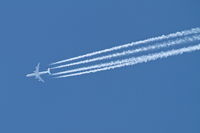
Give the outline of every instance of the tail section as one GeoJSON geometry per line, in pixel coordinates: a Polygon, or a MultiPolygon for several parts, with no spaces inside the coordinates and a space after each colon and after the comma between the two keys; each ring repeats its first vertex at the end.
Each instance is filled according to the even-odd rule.
{"type": "Polygon", "coordinates": [[[48,67],[47,71],[50,76],[51,74],[50,67],[49,69],[48,67]]]}

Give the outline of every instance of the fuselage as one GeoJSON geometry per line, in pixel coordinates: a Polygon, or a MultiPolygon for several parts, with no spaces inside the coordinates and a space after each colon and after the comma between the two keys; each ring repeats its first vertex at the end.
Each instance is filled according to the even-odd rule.
{"type": "Polygon", "coordinates": [[[49,71],[44,71],[42,72],[36,72],[29,74],[26,75],[26,77],[34,77],[42,75],[49,73],[49,71]]]}

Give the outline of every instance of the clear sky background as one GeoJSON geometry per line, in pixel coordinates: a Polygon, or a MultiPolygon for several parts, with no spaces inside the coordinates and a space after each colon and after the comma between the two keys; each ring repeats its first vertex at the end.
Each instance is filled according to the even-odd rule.
{"type": "Polygon", "coordinates": [[[54,1],[49,0],[45,1],[40,0],[38,1],[2,0],[0,3],[0,24],[1,68],[0,103],[0,132],[3,133],[135,133],[200,133],[200,74],[199,70],[200,66],[200,51],[144,64],[87,75],[62,79],[53,79],[46,77],[46,83],[41,83],[36,80],[25,77],[25,74],[32,72],[37,63],[41,61],[41,68],[47,68],[49,63],[93,51],[111,47],[134,41],[200,26],[200,4],[199,0],[76,0],[54,1]]]}

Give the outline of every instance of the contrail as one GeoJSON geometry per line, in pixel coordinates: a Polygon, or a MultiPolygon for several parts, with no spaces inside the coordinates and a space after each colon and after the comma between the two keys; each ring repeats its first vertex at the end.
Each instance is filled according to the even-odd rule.
{"type": "MultiPolygon", "coordinates": [[[[105,67],[118,64],[121,63],[127,63],[125,62],[129,61],[129,59],[122,59],[124,60],[113,61],[106,63],[99,64],[86,67],[78,68],[70,70],[65,71],[52,74],[53,75],[58,75],[70,73],[74,72],[83,71],[91,69],[95,69],[103,67],[105,67]]],[[[174,45],[180,43],[186,42],[193,41],[197,39],[198,41],[200,38],[200,36],[193,36],[192,38],[188,37],[184,39],[180,39],[175,41],[172,41],[167,43],[163,43],[159,45],[148,46],[146,47],[140,48],[137,50],[137,49],[130,51],[132,52],[137,51],[148,50],[151,48],[160,48],[169,46],[174,45]]]]}
{"type": "Polygon", "coordinates": [[[192,46],[189,47],[186,47],[178,49],[175,50],[175,49],[163,52],[161,52],[153,54],[146,55],[134,58],[130,58],[129,61],[130,62],[125,63],[121,63],[117,65],[105,67],[103,68],[91,70],[77,73],[70,74],[56,77],[54,78],[64,78],[73,76],[77,76],[85,74],[94,73],[101,71],[109,70],[113,69],[127,66],[134,65],[141,63],[145,63],[151,61],[153,61],[159,59],[166,58],[171,56],[180,55],[184,53],[187,53],[195,51],[200,50],[200,44],[192,46]]]}
{"type": "MultiPolygon", "coordinates": [[[[90,59],[84,60],[81,61],[68,64],[62,65],[55,67],[54,67],[50,69],[55,69],[67,67],[77,65],[88,63],[96,61],[98,61],[106,59],[111,59],[111,58],[123,56],[132,54],[140,52],[142,52],[150,50],[158,49],[171,46],[183,43],[190,42],[197,40],[200,40],[200,35],[194,35],[190,37],[185,37],[180,39],[172,40],[166,42],[160,43],[154,44],[156,45],[148,46],[132,50],[129,50],[121,52],[108,55],[94,58],[90,59]]],[[[59,75],[57,74],[59,73],[55,74],[55,75],[59,75]]],[[[82,70],[77,69],[80,71],[82,70]]],[[[68,73],[71,71],[67,72],[68,73]]],[[[75,72],[77,71],[72,71],[75,72]]]]}
{"type": "Polygon", "coordinates": [[[79,56],[71,58],[64,60],[63,60],[56,62],[50,64],[52,65],[58,64],[62,63],[75,60],[83,58],[92,56],[104,53],[109,52],[116,50],[133,46],[146,43],[158,41],[165,39],[168,39],[178,37],[185,36],[198,33],[200,32],[200,28],[193,28],[193,29],[181,31],[181,32],[172,33],[167,35],[163,35],[156,37],[151,38],[144,40],[134,42],[118,46],[117,46],[110,48],[102,50],[89,53],[79,56]]]}

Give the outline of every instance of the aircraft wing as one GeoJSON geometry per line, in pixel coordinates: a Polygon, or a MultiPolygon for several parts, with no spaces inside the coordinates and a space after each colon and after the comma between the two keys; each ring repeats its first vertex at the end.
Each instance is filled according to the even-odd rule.
{"type": "Polygon", "coordinates": [[[35,69],[35,72],[39,72],[40,63],[39,62],[35,69]]]}
{"type": "Polygon", "coordinates": [[[44,81],[39,75],[36,77],[39,81],[44,82],[44,81]]]}

